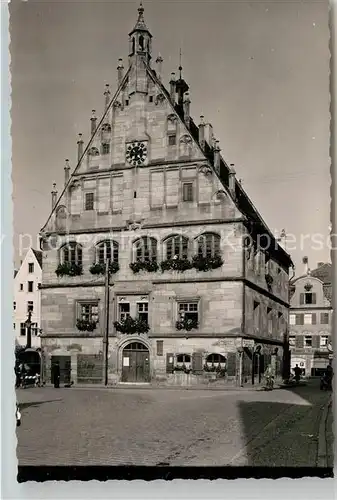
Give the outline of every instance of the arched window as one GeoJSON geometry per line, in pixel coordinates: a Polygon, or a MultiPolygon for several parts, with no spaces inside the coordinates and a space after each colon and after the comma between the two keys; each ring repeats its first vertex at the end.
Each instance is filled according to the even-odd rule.
{"type": "Polygon", "coordinates": [[[208,257],[213,257],[220,254],[220,236],[216,234],[210,233],[206,233],[201,235],[197,238],[197,252],[199,256],[208,257]]]}
{"type": "Polygon", "coordinates": [[[140,35],[139,40],[139,47],[141,51],[144,51],[144,39],[143,35],[140,35]]]}
{"type": "Polygon", "coordinates": [[[134,243],[135,250],[135,254],[134,259],[136,262],[141,261],[157,261],[157,241],[155,238],[147,237],[143,237],[138,240],[134,243]]]}
{"type": "Polygon", "coordinates": [[[176,359],[177,361],[177,363],[190,363],[191,361],[191,356],[188,354],[179,354],[176,359]]]}
{"type": "Polygon", "coordinates": [[[99,150],[95,147],[91,147],[88,152],[88,155],[91,156],[99,156],[99,150]]]}
{"type": "Polygon", "coordinates": [[[222,355],[217,353],[213,353],[209,355],[208,355],[205,362],[210,363],[213,365],[217,365],[220,363],[226,363],[226,358],[222,355]]]}
{"type": "Polygon", "coordinates": [[[97,244],[96,249],[96,263],[101,264],[105,264],[108,258],[112,262],[118,263],[119,255],[119,248],[118,243],[114,241],[107,240],[101,242],[97,244]]]}
{"type": "Polygon", "coordinates": [[[74,264],[80,266],[82,266],[82,246],[75,242],[71,242],[61,247],[60,252],[60,263],[63,264],[67,263],[70,264],[74,264]]]}
{"type": "Polygon", "coordinates": [[[181,235],[170,236],[166,241],[166,260],[173,259],[174,257],[182,259],[187,259],[188,255],[188,238],[181,235]]]}

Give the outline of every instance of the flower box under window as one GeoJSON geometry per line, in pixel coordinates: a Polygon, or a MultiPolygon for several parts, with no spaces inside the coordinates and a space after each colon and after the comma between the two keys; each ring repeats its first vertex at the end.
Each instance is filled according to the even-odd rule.
{"type": "Polygon", "coordinates": [[[198,254],[193,257],[192,262],[192,266],[198,270],[199,271],[204,271],[204,272],[221,267],[223,265],[223,261],[220,255],[209,256],[205,256],[198,254]]]}
{"type": "Polygon", "coordinates": [[[150,272],[155,272],[157,271],[159,267],[157,261],[153,259],[154,260],[138,260],[134,262],[130,263],[130,267],[134,274],[136,274],[143,270],[143,271],[150,272]]]}
{"type": "MultiPolygon", "coordinates": [[[[105,263],[98,263],[100,262],[93,264],[89,269],[91,274],[96,275],[104,275],[106,271],[106,267],[105,263]]],[[[109,270],[111,274],[113,274],[119,271],[119,266],[118,262],[111,262],[109,266],[109,270]]]]}
{"type": "Polygon", "coordinates": [[[176,258],[172,258],[161,262],[161,268],[162,272],[169,271],[176,271],[183,272],[193,267],[192,263],[187,259],[183,258],[184,259],[176,258]]]}
{"type": "Polygon", "coordinates": [[[62,264],[60,263],[55,271],[58,277],[69,276],[73,277],[76,276],[82,275],[83,271],[82,266],[75,263],[70,262],[66,262],[62,264]]]}
{"type": "Polygon", "coordinates": [[[114,322],[114,326],[117,331],[123,334],[141,334],[148,333],[150,328],[147,322],[140,319],[135,319],[128,315],[126,318],[120,321],[114,322]]]}

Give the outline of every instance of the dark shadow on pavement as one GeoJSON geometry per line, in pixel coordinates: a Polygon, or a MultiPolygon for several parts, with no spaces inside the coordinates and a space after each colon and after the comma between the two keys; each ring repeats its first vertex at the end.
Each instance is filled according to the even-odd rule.
{"type": "MultiPolygon", "coordinates": [[[[235,456],[231,463],[232,466],[269,467],[317,467],[318,457],[319,440],[323,438],[320,425],[324,408],[328,403],[332,393],[319,390],[319,379],[313,379],[307,384],[269,391],[258,392],[258,398],[254,401],[237,401],[245,446],[243,450],[235,456]]],[[[331,474],[333,478],[333,471],[331,466],[331,474]]]]}
{"type": "Polygon", "coordinates": [[[60,398],[58,399],[49,400],[39,401],[35,401],[22,403],[18,402],[18,403],[20,410],[20,411],[25,409],[29,407],[36,407],[46,403],[48,403],[62,401],[62,399],[60,398]]]}

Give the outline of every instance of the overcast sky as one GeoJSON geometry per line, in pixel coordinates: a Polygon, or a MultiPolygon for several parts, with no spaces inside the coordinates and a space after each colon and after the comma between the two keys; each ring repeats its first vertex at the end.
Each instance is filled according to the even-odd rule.
{"type": "MultiPolygon", "coordinates": [[[[329,134],[329,98],[328,1],[246,1],[144,0],[145,20],[152,33],[154,60],[160,51],[167,85],[171,71],[178,71],[180,46],[183,54],[183,74],[190,86],[191,113],[198,124],[201,113],[212,124],[226,161],[234,164],[248,194],[271,229],[276,232],[284,228],[291,237],[288,246],[298,272],[302,271],[301,257],[308,254],[310,267],[314,268],[318,261],[330,261],[328,247],[318,251],[312,240],[319,233],[327,243],[330,217],[329,134]],[[301,234],[313,236],[301,244],[301,234]]],[[[88,140],[91,109],[102,112],[104,85],[109,82],[113,93],[116,89],[118,57],[122,57],[127,67],[128,35],[137,20],[138,1],[90,1],[86,0],[50,1],[15,1],[10,4],[11,18],[13,185],[15,246],[18,246],[18,234],[31,234],[36,248],[36,235],[49,217],[52,183],[56,181],[60,191],[63,183],[65,157],[75,168],[77,135],[80,131],[88,140]]],[[[21,259],[16,250],[16,263],[21,259]]]]}

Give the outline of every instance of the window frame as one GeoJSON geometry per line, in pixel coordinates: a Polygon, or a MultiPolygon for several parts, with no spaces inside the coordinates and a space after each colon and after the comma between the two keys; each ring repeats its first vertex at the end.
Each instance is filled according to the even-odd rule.
{"type": "Polygon", "coordinates": [[[25,322],[20,322],[20,336],[22,336],[22,337],[27,335],[27,326],[25,322]]]}
{"type": "Polygon", "coordinates": [[[164,242],[164,246],[165,256],[166,260],[172,260],[176,256],[180,259],[188,259],[189,253],[189,239],[185,236],[180,234],[176,234],[170,236],[166,238],[164,242]],[[171,245],[171,249],[167,248],[171,245]],[[175,252],[178,248],[178,253],[175,252]]]}
{"type": "Polygon", "coordinates": [[[182,201],[185,203],[191,203],[195,201],[195,195],[194,182],[192,181],[183,181],[182,184],[182,201]],[[187,188],[188,186],[189,190],[187,188]]]}
{"type": "Polygon", "coordinates": [[[146,322],[146,324],[149,324],[149,303],[146,301],[138,301],[140,302],[136,302],[136,318],[138,319],[146,322]],[[138,306],[146,306],[146,310],[144,311],[140,311],[140,307],[138,306]],[[141,316],[142,315],[146,316],[146,319],[142,319],[141,316]]]}
{"type": "Polygon", "coordinates": [[[313,336],[311,335],[304,335],[303,342],[303,346],[306,348],[311,348],[313,347],[312,342],[313,340],[313,336]],[[307,345],[306,342],[308,340],[312,343],[309,345],[307,345]]]}
{"type": "Polygon", "coordinates": [[[326,348],[329,343],[329,336],[327,335],[320,335],[320,340],[319,344],[320,348],[326,348]],[[323,344],[322,340],[325,339],[325,341],[323,344]]]}
{"type": "Polygon", "coordinates": [[[169,134],[168,135],[168,146],[175,146],[177,143],[177,138],[176,133],[171,133],[169,134]]]}
{"type": "Polygon", "coordinates": [[[99,301],[97,300],[78,300],[76,306],[77,306],[76,311],[76,320],[79,321],[83,321],[94,322],[99,323],[99,301]],[[83,311],[84,310],[82,309],[86,307],[88,308],[88,312],[83,311]],[[97,312],[93,312],[93,308],[97,308],[97,312]]]}
{"type": "Polygon", "coordinates": [[[304,325],[312,325],[313,323],[312,313],[304,313],[304,325]],[[309,316],[310,317],[310,321],[306,321],[309,320],[309,316]]]}
{"type": "Polygon", "coordinates": [[[28,293],[32,293],[34,290],[34,281],[29,281],[27,282],[28,286],[27,289],[28,293]]]}
{"type": "Polygon", "coordinates": [[[296,324],[296,314],[289,314],[289,325],[295,326],[296,324]]]}
{"type": "Polygon", "coordinates": [[[221,236],[216,233],[207,232],[200,235],[196,238],[196,253],[200,256],[205,258],[210,257],[212,258],[216,256],[221,254],[221,236]]]}
{"type": "Polygon", "coordinates": [[[29,264],[28,262],[28,273],[34,273],[34,262],[30,262],[29,264]]]}
{"type": "Polygon", "coordinates": [[[119,245],[117,241],[111,240],[102,240],[96,244],[95,251],[95,264],[105,264],[108,258],[111,262],[119,263],[119,245]],[[103,252],[103,259],[102,257],[103,252]]]}
{"type": "Polygon", "coordinates": [[[84,192],[84,211],[93,211],[95,208],[95,195],[94,191],[86,191],[88,192],[84,192]],[[91,196],[91,200],[90,198],[91,203],[88,203],[88,197],[91,196]]]}
{"type": "Polygon", "coordinates": [[[34,301],[27,301],[27,313],[31,311],[33,314],[34,310],[34,301]]]}
{"type": "Polygon", "coordinates": [[[102,155],[106,155],[110,154],[111,151],[110,144],[109,142],[103,142],[101,146],[101,151],[102,155]]]}
{"type": "Polygon", "coordinates": [[[81,245],[75,241],[67,243],[60,248],[60,252],[59,256],[60,264],[65,264],[67,263],[73,265],[82,266],[83,260],[83,250],[81,245]],[[66,260],[65,256],[66,251],[68,253],[68,257],[66,260]]]}
{"type": "Polygon", "coordinates": [[[131,317],[131,306],[130,302],[126,302],[122,301],[124,302],[118,302],[118,312],[117,310],[118,316],[118,321],[120,322],[124,321],[127,317],[131,317]],[[128,306],[129,311],[121,311],[121,310],[123,306],[128,306]]]}
{"type": "Polygon", "coordinates": [[[191,319],[196,320],[200,325],[200,301],[197,299],[182,299],[177,301],[177,317],[178,321],[182,321],[186,318],[187,319],[191,319]],[[187,311],[185,311],[181,310],[181,306],[185,306],[183,305],[187,306],[187,311]],[[191,310],[190,306],[196,306],[196,310],[191,310]]]}
{"type": "Polygon", "coordinates": [[[320,324],[323,324],[328,325],[330,322],[330,316],[329,312],[321,312],[320,315],[320,324]],[[326,322],[321,320],[323,319],[321,318],[326,318],[327,320],[326,322]]]}
{"type": "Polygon", "coordinates": [[[133,257],[132,262],[158,262],[158,240],[151,236],[143,236],[136,240],[133,244],[133,257]]]}

